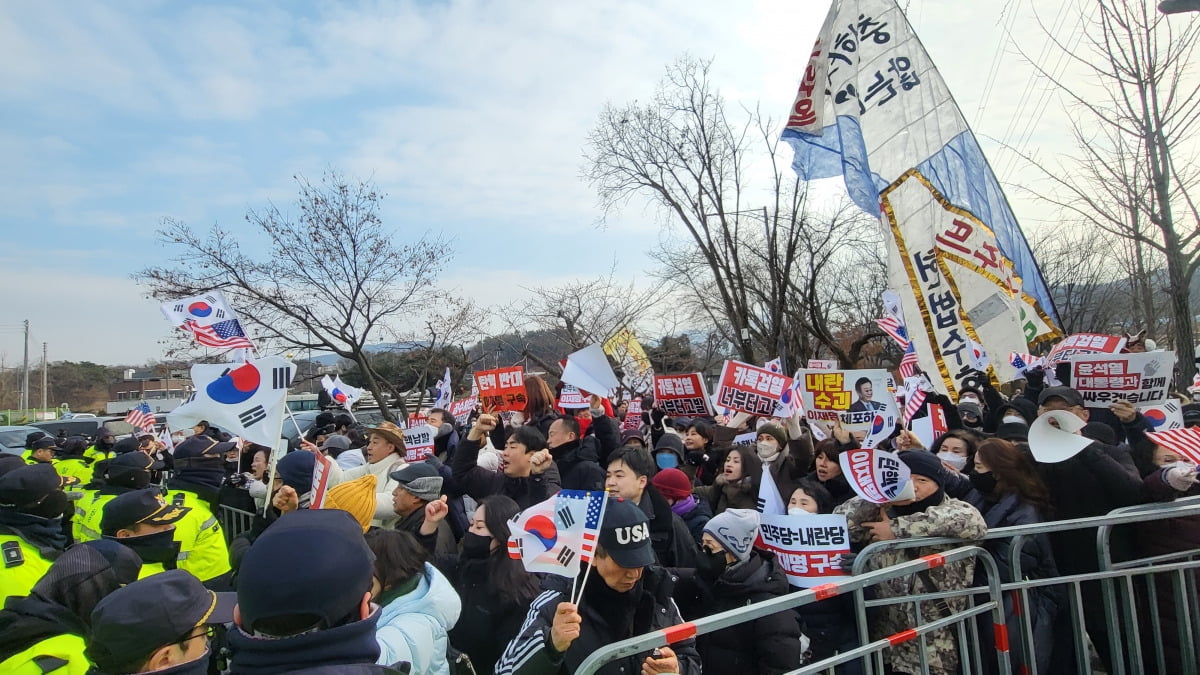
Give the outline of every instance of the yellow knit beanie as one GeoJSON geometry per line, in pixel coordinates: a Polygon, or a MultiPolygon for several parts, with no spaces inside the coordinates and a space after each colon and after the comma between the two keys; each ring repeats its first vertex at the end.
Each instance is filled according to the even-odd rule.
{"type": "Polygon", "coordinates": [[[375,491],[377,482],[375,476],[370,473],[357,479],[339,484],[329,489],[326,494],[324,508],[329,509],[341,509],[351,514],[358,522],[365,533],[368,529],[374,516],[376,505],[375,491]]]}

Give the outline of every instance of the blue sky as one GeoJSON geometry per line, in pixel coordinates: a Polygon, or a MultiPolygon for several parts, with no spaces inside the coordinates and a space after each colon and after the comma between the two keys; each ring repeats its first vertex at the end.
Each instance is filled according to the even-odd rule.
{"type": "MultiPolygon", "coordinates": [[[[579,178],[585,136],[603,104],[648,97],[667,63],[684,52],[716,59],[714,77],[728,98],[785,113],[829,0],[533,2],[165,2],[9,3],[0,17],[0,198],[0,281],[6,289],[0,320],[0,354],[9,366],[21,356],[17,322],[30,318],[35,342],[49,342],[50,358],[136,364],[162,355],[158,343],[170,328],[128,275],[167,254],[152,235],[165,215],[202,227],[215,222],[237,229],[247,208],[291,203],[294,173],[316,178],[326,167],[375,180],[388,195],[384,216],[403,239],[431,230],[454,237],[458,254],[443,284],[488,305],[522,293],[519,287],[601,275],[615,262],[623,275],[636,278],[651,264],[630,241],[653,242],[660,234],[655,212],[634,203],[604,229],[597,229],[594,193],[579,178]]],[[[961,6],[934,9],[934,0],[915,0],[909,13],[965,110],[981,95],[980,72],[1001,36],[997,15],[961,6]]],[[[975,129],[1000,136],[1011,101],[997,100],[975,129]]],[[[1015,57],[996,86],[1021,83],[1015,57]]]]}

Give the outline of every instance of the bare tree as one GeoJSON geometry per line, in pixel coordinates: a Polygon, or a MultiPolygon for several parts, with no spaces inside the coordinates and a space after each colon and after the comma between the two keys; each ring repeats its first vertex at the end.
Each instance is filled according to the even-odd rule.
{"type": "MultiPolygon", "coordinates": [[[[633,327],[646,319],[655,303],[658,293],[657,289],[638,289],[633,282],[622,282],[618,277],[614,266],[606,275],[592,279],[568,283],[560,286],[526,288],[532,295],[529,299],[516,302],[505,309],[504,315],[509,328],[517,336],[530,331],[541,331],[553,336],[559,341],[562,356],[592,344],[605,342],[624,327],[633,327]]],[[[523,357],[533,360],[550,373],[559,374],[558,366],[540,357],[524,345],[520,350],[523,357]]]]}
{"type": "Polygon", "coordinates": [[[184,223],[167,219],[159,239],[177,252],[170,265],[150,267],[134,275],[155,299],[166,300],[221,289],[255,334],[267,344],[287,348],[327,351],[354,362],[363,374],[365,384],[379,403],[386,419],[393,419],[383,394],[384,384],[372,367],[367,343],[395,333],[406,314],[430,306],[436,276],[448,259],[446,242],[423,234],[411,243],[396,243],[396,231],[384,225],[378,213],[383,196],[371,183],[350,181],[335,173],[326,173],[317,185],[297,176],[299,194],[294,217],[272,205],[262,211],[250,210],[245,218],[250,227],[230,231],[219,226],[200,234],[184,223]]]}
{"type": "MultiPolygon", "coordinates": [[[[1200,122],[1200,85],[1193,57],[1200,34],[1200,21],[1193,18],[1185,22],[1160,15],[1149,2],[1102,0],[1096,3],[1097,17],[1086,27],[1082,46],[1073,50],[1048,29],[1047,34],[1057,47],[1089,75],[1093,87],[1071,87],[1035,62],[1034,66],[1068,99],[1074,109],[1075,156],[1057,166],[1033,161],[1051,181],[1055,193],[1039,195],[1058,205],[1090,225],[1134,242],[1137,257],[1138,301],[1143,309],[1152,306],[1152,268],[1143,262],[1142,253],[1157,253],[1165,264],[1173,342],[1184,381],[1190,381],[1196,367],[1189,285],[1200,263],[1200,211],[1197,203],[1200,174],[1193,138],[1200,122]]],[[[1159,325],[1158,317],[1143,316],[1149,326],[1159,325]]]]}
{"type": "Polygon", "coordinates": [[[1132,310],[1136,305],[1130,286],[1126,282],[1118,236],[1086,228],[1057,226],[1033,231],[1029,241],[1066,333],[1095,332],[1106,333],[1131,328],[1132,310]]]}
{"type": "Polygon", "coordinates": [[[870,245],[872,227],[857,210],[844,209],[819,216],[807,210],[807,188],[779,159],[779,128],[757,111],[746,111],[744,121],[732,122],[709,76],[711,63],[684,56],[671,64],[652,101],[605,107],[589,136],[585,175],[597,191],[602,208],[609,214],[637,196],[664,209],[669,231],[680,226],[689,237],[661,244],[653,254],[660,265],[656,275],[695,298],[703,322],[717,327],[742,360],[754,362],[777,355],[793,360],[816,352],[818,345],[848,362],[850,356],[838,340],[832,319],[840,303],[828,282],[832,269],[846,259],[847,253],[870,245]],[[765,175],[755,186],[752,176],[765,175]]]}

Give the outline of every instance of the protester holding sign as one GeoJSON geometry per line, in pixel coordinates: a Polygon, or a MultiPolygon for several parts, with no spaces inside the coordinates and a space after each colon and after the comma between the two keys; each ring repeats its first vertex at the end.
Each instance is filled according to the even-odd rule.
{"type": "MultiPolygon", "coordinates": [[[[1066,519],[1102,516],[1115,509],[1142,502],[1140,477],[1127,449],[1091,441],[1081,451],[1062,461],[1036,463],[1044,484],[1049,488],[1052,518],[1066,519]]],[[[1096,529],[1089,528],[1056,532],[1049,535],[1058,571],[1063,574],[1084,574],[1099,571],[1099,564],[1095,548],[1096,529]]],[[[1103,658],[1108,659],[1107,616],[1099,586],[1094,582],[1084,582],[1081,587],[1083,610],[1089,636],[1103,658]]],[[[1068,413],[1083,422],[1088,420],[1089,412],[1078,392],[1068,387],[1056,386],[1043,389],[1039,395],[1039,418],[1052,411],[1068,413]]],[[[1074,670],[1076,650],[1068,612],[1062,612],[1056,622],[1051,672],[1067,672],[1074,670]]],[[[1126,559],[1131,553],[1131,534],[1118,527],[1112,538],[1113,559],[1126,559]]],[[[1030,446],[1036,459],[1040,451],[1031,431],[1030,446]]]]}
{"type": "MultiPolygon", "coordinates": [[[[544,582],[545,591],[535,599],[518,636],[511,641],[495,668],[496,675],[551,675],[574,672],[589,654],[622,638],[672,627],[684,622],[672,597],[674,577],[656,563],[646,516],[635,504],[623,499],[610,499],[605,510],[591,569],[584,571],[579,602],[570,603],[572,579],[549,575],[544,582]]],[[[598,671],[603,674],[674,673],[681,675],[700,675],[702,667],[693,637],[610,663],[598,671]]]]}
{"type": "MultiPolygon", "coordinates": [[[[910,469],[915,498],[894,502],[881,507],[856,496],[833,511],[847,516],[852,542],[857,549],[876,541],[916,537],[950,537],[960,539],[979,539],[987,533],[987,526],[981,514],[970,504],[946,496],[943,488],[944,470],[938,458],[923,450],[899,452],[900,459],[910,469]]],[[[969,588],[973,577],[974,560],[964,560],[914,575],[885,581],[879,585],[878,596],[895,598],[969,588]]],[[[928,661],[931,673],[956,673],[959,666],[957,641],[950,630],[941,630],[929,634],[925,641],[924,656],[928,661]]],[[[917,624],[910,604],[885,605],[870,631],[871,639],[881,639],[917,624]]],[[[909,673],[922,672],[922,656],[918,642],[910,641],[895,646],[890,653],[890,665],[895,671],[909,673]]],[[[880,552],[871,558],[872,568],[881,568],[947,550],[946,545],[880,552]]],[[[939,602],[921,602],[922,622],[929,623],[945,617],[947,611],[962,612],[968,605],[967,597],[955,597],[939,602]]]]}
{"type": "MultiPolygon", "coordinates": [[[[781,596],[789,592],[789,585],[773,554],[755,549],[754,544],[759,528],[759,514],[751,509],[730,509],[712,519],[704,528],[700,567],[692,574],[684,575],[676,594],[684,614],[690,618],[704,616],[781,596]]],[[[778,674],[794,670],[800,662],[800,629],[793,612],[784,611],[702,636],[696,645],[708,672],[778,674]]]]}

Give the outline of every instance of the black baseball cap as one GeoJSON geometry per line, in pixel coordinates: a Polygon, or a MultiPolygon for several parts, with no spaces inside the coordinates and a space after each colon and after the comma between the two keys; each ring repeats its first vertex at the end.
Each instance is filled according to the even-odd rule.
{"type": "Polygon", "coordinates": [[[56,448],[57,446],[56,440],[52,437],[48,436],[43,436],[33,441],[30,445],[30,449],[35,451],[37,450],[51,448],[56,448]]]}
{"type": "Polygon", "coordinates": [[[91,630],[86,651],[87,657],[101,670],[112,670],[150,656],[158,648],[177,642],[199,626],[230,623],[233,619],[234,593],[215,593],[205,588],[191,572],[176,569],[154,574],[115,591],[100,601],[91,614],[91,630]]]}
{"type": "Polygon", "coordinates": [[[101,533],[106,536],[114,536],[120,529],[129,529],[138,524],[159,525],[171,524],[181,520],[192,508],[165,503],[158,488],[148,488],[129,492],[117,496],[104,505],[101,522],[101,533]]]}
{"type": "Polygon", "coordinates": [[[645,567],[654,564],[656,560],[651,542],[647,516],[635,503],[620,498],[609,498],[600,528],[599,543],[608,555],[618,566],[629,569],[645,567]]]}
{"type": "Polygon", "coordinates": [[[1065,386],[1056,386],[1045,388],[1040,394],[1038,400],[1039,407],[1045,404],[1050,398],[1061,398],[1068,406],[1076,406],[1080,407],[1084,406],[1084,401],[1080,393],[1072,388],[1065,386]]]}
{"type": "Polygon", "coordinates": [[[361,526],[348,512],[335,509],[302,509],[278,520],[264,531],[244,555],[237,579],[237,597],[242,629],[247,633],[273,637],[289,637],[265,635],[256,624],[265,619],[288,616],[311,616],[314,624],[328,629],[340,625],[360,606],[364,596],[371,588],[375,556],[366,544],[361,526]],[[303,561],[292,565],[286,561],[303,561]]]}
{"type": "Polygon", "coordinates": [[[66,486],[78,484],[77,478],[61,476],[50,463],[29,465],[14,469],[0,476],[0,507],[24,511],[36,506],[52,494],[66,486]]]}
{"type": "Polygon", "coordinates": [[[207,466],[218,462],[223,464],[225,454],[237,447],[234,442],[220,442],[205,434],[195,434],[176,445],[173,455],[176,467],[185,468],[189,466],[207,466]]]}

